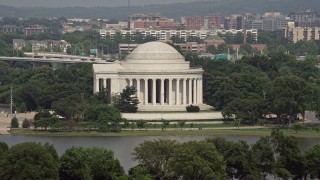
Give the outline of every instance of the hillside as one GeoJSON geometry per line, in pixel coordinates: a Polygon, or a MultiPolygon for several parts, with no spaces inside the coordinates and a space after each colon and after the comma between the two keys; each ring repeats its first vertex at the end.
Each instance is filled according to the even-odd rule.
{"type": "Polygon", "coordinates": [[[32,17],[62,17],[60,16],[69,17],[96,18],[115,18],[121,20],[127,20],[128,15],[135,12],[158,12],[165,16],[179,19],[179,17],[189,15],[208,15],[216,13],[221,13],[222,16],[228,15],[233,13],[252,12],[279,11],[287,13],[309,9],[316,11],[320,11],[320,0],[307,0],[307,4],[305,0],[218,0],[214,2],[208,1],[185,3],[176,3],[168,5],[159,5],[135,6],[128,10],[128,7],[94,7],[90,8],[78,7],[56,8],[42,8],[38,7],[34,8],[28,7],[18,7],[0,6],[0,16],[32,17]]]}

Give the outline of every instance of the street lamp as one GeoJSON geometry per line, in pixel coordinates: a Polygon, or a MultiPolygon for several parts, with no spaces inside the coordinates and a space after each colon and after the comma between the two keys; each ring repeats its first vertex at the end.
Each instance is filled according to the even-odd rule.
{"type": "Polygon", "coordinates": [[[262,91],[264,98],[265,101],[266,91],[266,90],[264,90],[262,91]]]}

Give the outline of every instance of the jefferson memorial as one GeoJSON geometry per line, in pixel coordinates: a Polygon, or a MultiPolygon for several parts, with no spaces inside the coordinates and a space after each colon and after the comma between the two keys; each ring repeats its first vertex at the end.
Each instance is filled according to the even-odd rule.
{"type": "Polygon", "coordinates": [[[190,68],[190,64],[184,58],[174,47],[162,42],[149,42],[138,46],[124,61],[117,61],[113,63],[105,64],[93,64],[94,76],[94,93],[106,89],[110,98],[112,94],[120,93],[127,86],[134,86],[137,91],[136,95],[139,100],[138,111],[185,111],[187,105],[197,105],[202,110],[211,108],[212,107],[203,103],[203,90],[202,81],[203,72],[202,68],[190,68]]]}

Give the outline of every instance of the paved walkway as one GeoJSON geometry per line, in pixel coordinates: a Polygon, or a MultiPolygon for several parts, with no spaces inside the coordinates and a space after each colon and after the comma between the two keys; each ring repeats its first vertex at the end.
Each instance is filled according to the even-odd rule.
{"type": "Polygon", "coordinates": [[[17,117],[19,121],[20,126],[21,126],[24,119],[33,119],[35,114],[35,112],[30,112],[32,113],[24,113],[10,114],[0,113],[0,134],[8,134],[8,130],[10,130],[11,129],[7,127],[10,127],[11,120],[13,117],[17,117]],[[7,116],[8,114],[8,118],[7,116]]]}

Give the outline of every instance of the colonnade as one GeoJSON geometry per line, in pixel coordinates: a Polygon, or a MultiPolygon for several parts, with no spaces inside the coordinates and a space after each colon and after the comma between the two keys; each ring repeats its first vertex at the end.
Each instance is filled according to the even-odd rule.
{"type": "MultiPolygon", "coordinates": [[[[137,91],[137,98],[139,99],[140,105],[178,105],[203,104],[203,93],[202,78],[126,78],[124,83],[125,83],[123,88],[126,86],[134,86],[137,91]]],[[[111,92],[111,83],[114,79],[106,78],[99,78],[94,82],[95,92],[99,92],[103,89],[107,89],[107,92],[111,92]]],[[[111,97],[111,93],[108,93],[108,96],[111,97]]],[[[121,92],[121,90],[118,91],[121,92]]]]}

